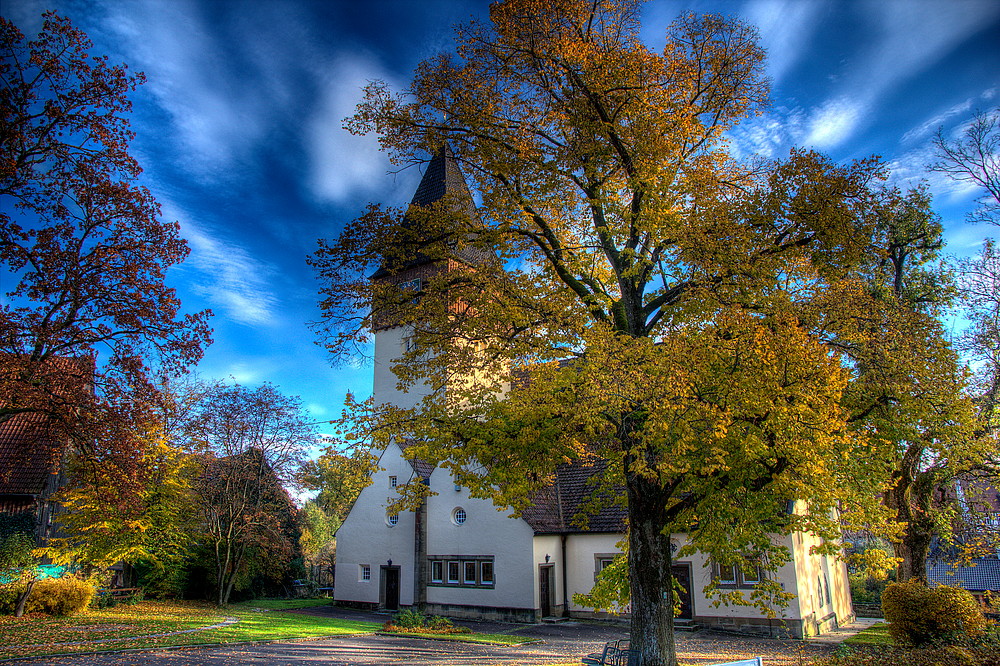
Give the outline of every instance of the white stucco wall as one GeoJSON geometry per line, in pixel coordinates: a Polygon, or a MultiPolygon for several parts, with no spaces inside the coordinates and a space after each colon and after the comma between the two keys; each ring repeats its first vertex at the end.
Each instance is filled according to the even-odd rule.
{"type": "Polygon", "coordinates": [[[375,344],[373,386],[373,395],[376,403],[390,403],[401,408],[412,408],[430,391],[427,385],[422,382],[414,385],[404,392],[399,390],[397,386],[399,380],[391,370],[405,350],[404,345],[405,338],[410,335],[410,329],[402,327],[396,327],[378,331],[375,335],[375,344]]]}
{"type": "Polygon", "coordinates": [[[567,539],[567,559],[570,565],[567,571],[567,586],[569,590],[570,612],[584,612],[593,610],[574,604],[571,597],[575,594],[585,594],[590,592],[595,582],[596,568],[595,555],[611,555],[620,552],[616,545],[623,535],[618,534],[583,534],[570,534],[567,539]]]}
{"type": "Polygon", "coordinates": [[[429,583],[427,590],[427,602],[440,604],[473,605],[503,608],[533,608],[532,553],[533,531],[524,520],[510,518],[507,511],[498,511],[492,501],[471,498],[466,488],[457,490],[450,474],[440,468],[431,477],[430,489],[437,494],[427,498],[427,558],[438,556],[493,556],[495,583],[493,589],[438,586],[429,583]],[[460,506],[466,513],[466,523],[457,526],[452,519],[453,511],[460,506]]]}
{"type": "Polygon", "coordinates": [[[849,620],[853,615],[846,564],[834,556],[813,554],[809,551],[822,543],[818,538],[810,534],[795,534],[793,538],[796,550],[796,594],[798,595],[799,617],[808,619],[818,624],[812,631],[825,631],[849,620]],[[835,614],[835,622],[830,616],[835,614]]]}
{"type": "Polygon", "coordinates": [[[390,486],[390,476],[396,476],[398,486],[409,482],[415,475],[409,463],[403,459],[399,447],[391,443],[383,453],[379,462],[381,469],[373,475],[371,485],[363,489],[347,517],[336,534],[337,546],[336,579],[334,597],[339,601],[379,603],[381,566],[391,559],[393,566],[400,566],[400,605],[412,605],[414,586],[414,539],[415,517],[412,511],[400,512],[396,526],[388,527],[386,520],[386,507],[397,494],[390,486]],[[363,564],[371,566],[371,581],[360,581],[360,571],[363,564]]]}

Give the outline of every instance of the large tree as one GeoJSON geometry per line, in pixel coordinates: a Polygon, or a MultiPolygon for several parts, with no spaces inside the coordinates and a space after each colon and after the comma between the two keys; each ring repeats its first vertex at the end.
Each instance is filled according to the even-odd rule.
{"type": "Polygon", "coordinates": [[[871,305],[856,318],[869,334],[839,341],[856,374],[844,399],[859,435],[881,439],[892,454],[890,482],[883,497],[898,529],[893,541],[899,582],[915,578],[926,581],[926,562],[934,537],[950,539],[955,506],[942,500],[941,493],[958,475],[981,462],[988,451],[972,431],[974,417],[963,366],[942,322],[956,293],[952,273],[940,256],[944,244],[940,220],[933,210],[926,188],[920,187],[904,194],[890,189],[884,191],[885,204],[877,210],[867,287],[871,296],[871,305]]]}
{"type": "Polygon", "coordinates": [[[91,41],[65,18],[47,12],[40,35],[28,41],[8,19],[0,19],[0,225],[0,260],[5,299],[0,309],[0,422],[22,415],[47,423],[51,440],[73,437],[82,450],[119,447],[108,421],[129,420],[132,406],[152,402],[154,373],[178,373],[199,359],[209,339],[208,312],[182,316],[176,293],[163,282],[168,269],[184,259],[189,252],[176,223],[161,220],[159,204],[139,181],[141,168],[129,152],[131,93],[145,78],[90,52],[91,41]],[[87,359],[80,363],[60,362],[63,357],[87,359]]]}
{"type": "MultiPolygon", "coordinates": [[[[753,28],[719,16],[682,15],[669,29],[663,53],[653,53],[640,41],[637,2],[509,0],[491,5],[491,22],[458,28],[457,52],[423,62],[404,94],[374,82],[348,127],[358,132],[375,132],[397,163],[415,161],[447,144],[482,199],[479,215],[457,200],[405,213],[372,207],[335,241],[322,242],[313,260],[324,282],[322,331],[334,356],[346,354],[387,321],[411,328],[413,344],[396,368],[401,385],[429,392],[414,410],[367,403],[358,407],[362,433],[383,445],[395,436],[418,441],[406,453],[449,467],[475,494],[521,510],[561,463],[576,460],[601,465],[604,494],[628,507],[627,561],[632,643],[644,665],[674,664],[670,533],[689,535],[681,555],[699,548],[720,564],[773,571],[790,557],[776,536],[807,529],[825,539],[825,552],[837,550],[837,508],[873,510],[890,458],[878,438],[860,436],[843,401],[852,373],[834,342],[878,335],[854,325],[871,298],[858,266],[873,237],[876,211],[892,203],[873,185],[883,174],[875,159],[838,166],[815,152],[793,151],[785,161],[738,163],[726,152],[725,131],[765,107],[767,94],[762,53],[753,28]],[[415,294],[392,279],[416,254],[441,266],[415,294]],[[376,267],[388,278],[369,281],[376,267]]],[[[746,600],[720,592],[729,601],[779,606],[788,595],[771,579],[746,600]]]]}
{"type": "Polygon", "coordinates": [[[200,520],[214,568],[217,604],[226,605],[238,582],[246,580],[254,564],[267,563],[256,568],[281,576],[294,556],[298,538],[295,532],[295,508],[285,487],[295,484],[304,449],[315,443],[315,433],[298,398],[283,395],[269,383],[253,389],[237,385],[220,389],[206,399],[200,423],[193,437],[204,446],[206,453],[201,477],[196,486],[200,520]]]}

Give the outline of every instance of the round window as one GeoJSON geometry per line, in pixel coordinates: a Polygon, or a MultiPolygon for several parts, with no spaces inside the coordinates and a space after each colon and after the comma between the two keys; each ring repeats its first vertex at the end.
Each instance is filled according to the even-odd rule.
{"type": "Polygon", "coordinates": [[[462,507],[458,507],[453,510],[452,514],[452,518],[453,522],[457,525],[461,525],[465,523],[467,518],[466,512],[462,507]]]}
{"type": "Polygon", "coordinates": [[[389,514],[386,518],[386,523],[389,527],[393,527],[397,524],[399,519],[398,514],[389,514]]]}

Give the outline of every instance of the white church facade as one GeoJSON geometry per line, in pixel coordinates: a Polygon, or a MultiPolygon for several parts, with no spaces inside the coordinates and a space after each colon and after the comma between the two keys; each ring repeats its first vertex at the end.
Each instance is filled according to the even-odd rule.
{"type": "MultiPolygon", "coordinates": [[[[600,469],[574,464],[560,467],[553,483],[520,518],[511,518],[488,500],[471,498],[467,490],[455,484],[448,470],[404,458],[405,443],[389,445],[382,454],[371,485],[364,488],[338,532],[335,598],[339,603],[369,608],[420,608],[429,613],[454,617],[533,622],[545,617],[595,617],[593,610],[573,603],[573,594],[590,592],[598,574],[615,556],[624,533],[624,512],[611,506],[591,518],[587,531],[572,524],[589,490],[586,480],[600,469]],[[392,514],[387,510],[397,496],[397,488],[420,478],[432,491],[419,510],[392,514]]],[[[679,622],[773,635],[815,636],[854,619],[845,565],[834,557],[809,552],[820,541],[807,533],[783,537],[792,559],[774,573],[785,590],[795,595],[786,609],[775,609],[779,619],[768,618],[757,608],[746,606],[714,606],[703,590],[716,577],[721,588],[743,590],[748,597],[757,581],[735,568],[721,569],[700,554],[675,559],[673,571],[683,590],[679,622]]],[[[374,400],[410,408],[422,397],[419,389],[400,393],[390,366],[405,351],[406,331],[392,326],[375,331],[374,400]]],[[[412,203],[426,207],[449,192],[470,197],[457,165],[443,152],[431,159],[412,203]]],[[[400,279],[418,279],[427,266],[414,265],[400,279]]],[[[684,534],[671,537],[678,548],[684,544],[684,534]]]]}

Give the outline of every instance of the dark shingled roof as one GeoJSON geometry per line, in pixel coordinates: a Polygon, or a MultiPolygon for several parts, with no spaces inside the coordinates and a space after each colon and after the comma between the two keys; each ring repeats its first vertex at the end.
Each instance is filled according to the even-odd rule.
{"type": "Polygon", "coordinates": [[[0,495],[38,495],[42,494],[50,477],[58,472],[59,452],[47,436],[46,427],[47,417],[40,414],[19,414],[0,424],[0,495]]]}
{"type": "Polygon", "coordinates": [[[605,461],[597,461],[591,464],[577,461],[558,466],[552,483],[538,492],[532,499],[532,505],[522,512],[522,516],[537,534],[546,533],[577,533],[581,532],[622,533],[625,529],[626,509],[614,502],[615,498],[607,498],[599,512],[585,517],[585,527],[578,525],[576,519],[581,509],[599,485],[598,477],[604,473],[606,466],[605,461]]]}
{"type": "MultiPolygon", "coordinates": [[[[446,144],[434,154],[428,164],[411,202],[411,206],[429,207],[449,194],[456,202],[471,219],[478,219],[478,212],[466,182],[450,148],[446,144]]],[[[455,258],[469,265],[481,264],[489,259],[488,255],[480,250],[466,246],[458,250],[455,258]]],[[[434,261],[420,252],[415,252],[414,257],[405,263],[401,268],[413,268],[434,261]]],[[[390,272],[382,266],[372,276],[372,280],[388,276],[390,272]]],[[[402,226],[412,229],[416,222],[408,215],[403,218],[402,226]]]]}
{"type": "Polygon", "coordinates": [[[1000,559],[996,556],[988,556],[975,559],[975,567],[954,566],[945,560],[936,560],[928,563],[927,571],[929,583],[961,587],[970,591],[1000,591],[1000,559]]]}

